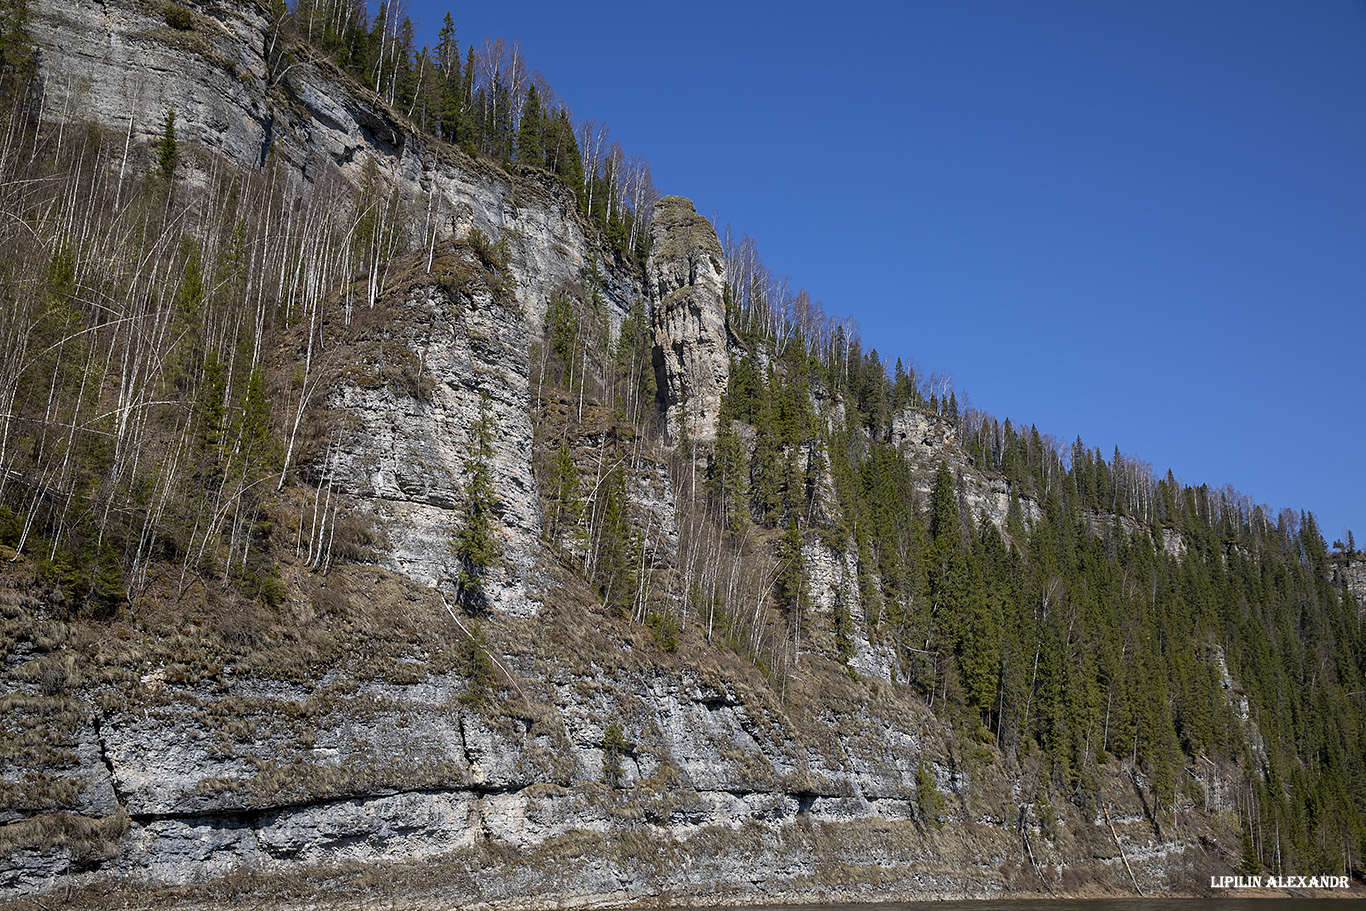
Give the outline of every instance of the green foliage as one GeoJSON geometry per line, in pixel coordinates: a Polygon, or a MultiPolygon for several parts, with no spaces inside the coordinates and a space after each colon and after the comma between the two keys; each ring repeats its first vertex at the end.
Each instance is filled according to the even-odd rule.
{"type": "Polygon", "coordinates": [[[672,609],[666,609],[662,611],[652,611],[647,618],[647,624],[656,643],[661,649],[668,653],[673,653],[678,650],[681,627],[672,609]]]}
{"type": "Polygon", "coordinates": [[[789,614],[794,628],[799,629],[804,621],[804,611],[810,601],[809,586],[802,549],[802,537],[797,527],[795,518],[791,518],[782,540],[781,557],[781,568],[778,579],[777,594],[779,603],[789,614]]]}
{"type": "Polygon", "coordinates": [[[601,746],[603,753],[602,781],[612,787],[620,787],[624,770],[621,763],[622,757],[628,754],[634,749],[634,745],[626,738],[619,722],[613,721],[605,730],[601,746]]]}
{"type": "Polygon", "coordinates": [[[23,519],[6,505],[0,504],[0,544],[11,547],[16,547],[22,536],[24,524],[23,519]]]}
{"type": "Polygon", "coordinates": [[[600,487],[599,503],[594,513],[599,516],[595,530],[594,552],[596,556],[592,565],[592,578],[607,608],[621,615],[629,614],[634,605],[640,580],[637,572],[639,547],[626,513],[626,495],[622,471],[618,467],[600,487]]]}
{"type": "Polygon", "coordinates": [[[460,697],[461,703],[472,706],[481,706],[488,701],[493,691],[494,667],[481,625],[475,620],[470,626],[465,644],[465,673],[467,680],[466,692],[460,697]]]}
{"type": "Polygon", "coordinates": [[[915,775],[916,803],[919,819],[936,827],[942,826],[942,817],[947,803],[923,759],[918,766],[915,775]]]}
{"type": "Polygon", "coordinates": [[[271,430],[270,423],[271,410],[267,395],[264,373],[259,367],[250,372],[243,395],[236,436],[238,443],[237,454],[244,464],[254,467],[257,471],[274,469],[278,465],[279,449],[271,430]]]}
{"type": "Polygon", "coordinates": [[[494,429],[487,396],[481,396],[478,415],[469,427],[469,453],[464,466],[467,477],[463,507],[464,521],[456,535],[453,548],[457,563],[456,589],[460,603],[476,607],[486,606],[488,597],[483,585],[487,573],[500,559],[500,549],[492,528],[500,505],[492,484],[493,433],[494,429]]]}
{"type": "Polygon", "coordinates": [[[853,623],[849,608],[845,598],[842,594],[837,594],[833,607],[834,628],[837,652],[841,660],[846,663],[852,659],[855,653],[855,648],[853,638],[853,623]]]}
{"type": "Polygon", "coordinates": [[[199,386],[198,406],[196,410],[199,418],[197,439],[201,452],[210,458],[211,470],[216,473],[222,454],[225,438],[227,414],[226,408],[227,384],[226,368],[216,354],[211,353],[205,362],[203,376],[199,386]]]}
{"type": "Polygon", "coordinates": [[[507,269],[510,253],[506,237],[500,237],[496,242],[492,240],[481,229],[475,228],[470,231],[467,241],[481,263],[490,272],[505,273],[507,269]]]}
{"type": "Polygon", "coordinates": [[[568,536],[577,538],[583,534],[582,527],[584,508],[578,471],[573,461],[567,442],[562,441],[553,464],[550,485],[550,507],[546,531],[552,540],[559,540],[568,536]]]}
{"type": "Polygon", "coordinates": [[[281,577],[278,563],[271,558],[266,545],[271,529],[271,521],[256,516],[246,531],[254,544],[248,548],[244,559],[232,565],[232,577],[239,590],[245,595],[269,607],[278,607],[284,600],[286,593],[281,577]]]}
{"type": "Polygon", "coordinates": [[[543,167],[546,161],[545,152],[543,116],[538,89],[534,84],[529,87],[523,104],[521,117],[517,138],[517,158],[519,163],[543,167]]]}
{"type": "Polygon", "coordinates": [[[559,178],[583,211],[622,257],[643,267],[649,243],[648,214],[657,196],[646,164],[607,142],[604,127],[582,149],[567,107],[558,101],[539,75],[529,82],[524,75],[531,71],[517,46],[494,41],[477,50],[470,45],[462,65],[456,25],[448,12],[443,19],[434,48],[416,48],[413,23],[392,4],[381,3],[370,20],[365,6],[328,0],[296,0],[289,21],[297,35],[313,43],[420,128],[466,151],[509,167],[514,163],[547,169],[559,178]]]}
{"type": "Polygon", "coordinates": [[[22,96],[36,71],[36,57],[34,44],[28,28],[29,19],[28,0],[0,0],[0,101],[5,101],[22,96]]]}
{"type": "Polygon", "coordinates": [[[161,134],[156,146],[157,156],[157,174],[161,179],[169,184],[174,178],[174,173],[179,157],[175,123],[176,119],[174,108],[168,110],[163,123],[161,134]]]}
{"type": "Polygon", "coordinates": [[[194,18],[192,13],[184,7],[175,3],[167,3],[164,12],[166,22],[171,28],[183,31],[188,31],[194,28],[194,18]]]}
{"type": "Polygon", "coordinates": [[[620,389],[618,400],[622,411],[629,419],[638,423],[643,422],[648,411],[655,407],[657,390],[653,359],[653,337],[643,301],[636,297],[621,325],[614,358],[615,383],[620,389]]]}
{"type": "Polygon", "coordinates": [[[744,519],[747,511],[745,505],[748,499],[748,469],[743,442],[722,407],[722,416],[718,421],[716,440],[708,465],[707,481],[709,494],[717,503],[725,524],[733,528],[744,519]]]}
{"type": "Polygon", "coordinates": [[[549,344],[547,354],[552,380],[567,388],[573,388],[579,337],[580,320],[573,302],[567,294],[557,293],[551,297],[547,306],[546,327],[549,344]]]}

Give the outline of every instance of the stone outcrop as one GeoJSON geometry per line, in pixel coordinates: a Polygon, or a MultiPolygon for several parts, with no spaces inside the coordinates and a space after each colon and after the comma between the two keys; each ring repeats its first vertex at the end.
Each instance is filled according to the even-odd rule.
{"type": "Polygon", "coordinates": [[[1027,522],[1037,521],[1042,515],[1042,508],[1032,497],[1022,496],[1010,486],[1004,478],[988,475],[977,468],[958,442],[954,422],[945,417],[913,408],[906,408],[892,415],[889,438],[891,444],[898,447],[915,469],[915,488],[927,501],[932,489],[934,473],[942,460],[963,480],[961,506],[976,520],[983,512],[999,529],[1005,529],[1012,497],[1019,500],[1022,519],[1027,522]]]}
{"type": "MultiPolygon", "coordinates": [[[[547,297],[598,262],[614,322],[637,295],[651,301],[658,389],[671,438],[711,439],[729,369],[723,258],[714,230],[686,199],[667,197],[656,206],[646,281],[614,261],[561,187],[538,175],[512,175],[416,138],[379,102],[351,89],[327,63],[306,58],[271,72],[268,15],[254,3],[188,3],[194,28],[171,29],[158,2],[31,0],[41,53],[44,118],[67,124],[91,120],[122,135],[144,160],[169,108],[195,151],[251,169],[272,158],[303,187],[332,173],[354,181],[372,159],[385,186],[430,214],[452,283],[421,279],[389,290],[334,349],[341,366],[325,397],[325,433],[305,491],[373,531],[370,553],[322,573],[285,561],[280,604],[226,619],[166,578],[146,579],[145,613],[79,636],[22,561],[1,563],[3,748],[0,752],[0,901],[89,886],[88,902],[165,906],[169,895],[200,907],[268,894],[278,907],[376,902],[439,907],[813,901],[1002,896],[1085,882],[1098,891],[1129,889],[1118,851],[1073,807],[1047,835],[1028,820],[1044,773],[1033,759],[1015,767],[986,744],[963,744],[914,690],[857,599],[857,559],[827,542],[807,544],[813,614],[797,662],[785,672],[692,624],[670,651],[645,627],[608,613],[569,563],[579,554],[545,543],[534,461],[529,349],[541,333],[547,297]],[[499,550],[479,639],[451,606],[452,539],[463,518],[473,426],[484,408],[496,428],[490,469],[500,498],[499,550]],[[506,275],[478,263],[457,243],[475,229],[507,241],[506,275]],[[935,819],[922,808],[924,774],[946,801],[935,819]],[[846,661],[828,632],[837,613],[849,623],[846,661]],[[485,695],[472,683],[475,657],[488,659],[485,695]]],[[[1146,887],[1167,888],[1191,866],[1223,863],[1200,845],[1209,821],[1183,791],[1184,833],[1164,839],[1150,830],[1125,768],[1097,785],[1146,887]]],[[[940,458],[964,474],[967,504],[1003,522],[1010,492],[973,468],[945,420],[907,411],[892,428],[927,487],[940,458]]],[[[666,573],[682,546],[668,456],[634,453],[627,495],[648,561],[666,573]]],[[[603,448],[620,428],[605,419],[582,438],[603,448]]]]}
{"type": "Polygon", "coordinates": [[[713,226],[696,212],[692,202],[680,197],[664,197],[655,206],[651,230],[652,246],[647,270],[655,341],[654,359],[660,400],[665,412],[670,439],[677,440],[685,434],[697,442],[715,440],[715,423],[729,376],[729,338],[723,294],[724,282],[724,257],[713,226]]]}
{"type": "Polygon", "coordinates": [[[336,492],[385,531],[384,564],[422,584],[449,588],[459,572],[452,544],[464,519],[476,424],[487,418],[491,431],[490,477],[497,494],[499,560],[483,586],[491,606],[523,616],[534,612],[536,606],[527,600],[526,583],[536,558],[541,522],[532,458],[527,328],[511,294],[477,285],[458,290],[430,285],[397,292],[384,313],[383,324],[345,352],[350,363],[330,398],[331,421],[339,431],[322,472],[336,492]]]}
{"type": "MultiPolygon", "coordinates": [[[[103,691],[99,702],[48,713],[46,736],[73,745],[66,776],[83,784],[82,815],[122,814],[123,828],[98,850],[69,841],[47,850],[10,851],[0,869],[0,901],[89,884],[139,908],[164,899],[160,887],[210,883],[209,892],[185,892],[188,901],[233,903],[233,889],[310,894],[346,898],[336,873],[374,868],[387,896],[409,894],[424,907],[465,907],[483,901],[526,906],[532,896],[595,906],[657,901],[823,901],[921,896],[991,897],[1019,888],[1011,866],[1024,856],[1019,836],[999,807],[1014,771],[954,755],[945,724],[898,688],[832,675],[817,649],[806,653],[782,701],[759,670],[693,646],[672,660],[649,657],[649,639],[569,604],[530,620],[490,618],[487,631],[501,669],[497,701],[471,700],[469,680],[440,655],[444,642],[459,643],[459,633],[434,592],[372,567],[351,566],[328,575],[327,587],[387,603],[358,607],[336,637],[360,637],[398,610],[425,632],[409,651],[380,655],[343,647],[322,667],[304,671],[266,656],[202,670],[187,641],[173,653],[191,664],[163,666],[103,691]],[[946,799],[942,828],[920,812],[916,778],[923,766],[946,799]],[[615,724],[624,734],[615,780],[607,771],[606,732],[615,724]]],[[[1130,847],[1160,855],[1144,885],[1157,884],[1200,853],[1194,841],[1154,841],[1136,795],[1117,786],[1105,795],[1130,847]]],[[[1036,835],[1033,850],[1041,864],[1057,864],[1114,889],[1122,882],[1111,851],[1099,862],[1071,838],[1036,835]]],[[[43,655],[22,650],[0,672],[24,721],[38,711],[42,689],[19,672],[43,655]]],[[[23,594],[6,586],[0,592],[4,612],[23,594]]]]}
{"type": "Polygon", "coordinates": [[[1333,565],[1333,576],[1334,584],[1345,590],[1357,599],[1359,609],[1366,614],[1366,559],[1361,559],[1359,553],[1355,558],[1339,561],[1335,561],[1333,565]]]}
{"type": "Polygon", "coordinates": [[[148,168],[168,113],[174,111],[188,180],[213,154],[242,169],[274,166],[302,188],[337,175],[359,186],[371,161],[385,191],[402,194],[422,216],[406,227],[416,232],[432,231],[436,241],[465,238],[475,229],[507,243],[517,299],[530,326],[540,329],[549,297],[565,284],[578,282],[586,266],[596,262],[604,279],[602,292],[613,326],[618,325],[634,300],[645,297],[643,286],[580,215],[572,195],[546,174],[530,174],[521,181],[456,149],[427,140],[371,93],[355,90],[331,63],[300,47],[292,63],[272,62],[276,32],[265,7],[249,0],[184,0],[193,22],[191,29],[175,29],[167,22],[166,4],[91,0],[30,0],[31,31],[39,47],[39,91],[42,119],[76,125],[93,123],[126,139],[134,168],[148,168]]]}

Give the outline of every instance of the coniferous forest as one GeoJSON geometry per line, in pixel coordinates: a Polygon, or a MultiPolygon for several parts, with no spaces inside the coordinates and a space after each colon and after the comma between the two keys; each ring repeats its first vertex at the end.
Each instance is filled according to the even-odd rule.
{"type": "MultiPolygon", "coordinates": [[[[1165,825],[1200,767],[1244,770],[1234,801],[1243,872],[1363,873],[1366,855],[1366,636],[1361,603],[1335,580],[1335,568],[1359,556],[1355,541],[1327,543],[1311,512],[1273,511],[1234,489],[1185,484],[1134,456],[1060,439],[970,406],[962,389],[864,345],[851,319],[835,317],[764,266],[754,240],[723,232],[731,371],[712,440],[668,439],[660,420],[649,313],[641,302],[612,331],[594,269],[551,299],[532,353],[536,477],[546,540],[618,621],[650,628],[664,651],[691,635],[758,665],[777,688],[816,649],[853,676],[855,602],[870,640],[895,653],[900,677],[982,762],[1041,762],[1049,795],[1095,817],[1100,776],[1127,762],[1165,825]],[[670,603],[648,559],[623,469],[589,475],[565,428],[584,419],[585,403],[614,430],[600,434],[608,466],[657,451],[677,484],[680,534],[677,599],[670,603]],[[926,479],[896,445],[897,417],[908,413],[949,430],[958,447],[926,479]],[[856,555],[830,615],[813,612],[807,554],[821,547],[856,555]],[[1003,522],[967,505],[965,470],[1004,483],[1010,506],[1003,522]]],[[[0,64],[0,538],[9,564],[23,559],[58,596],[62,623],[93,627],[137,620],[149,599],[199,589],[225,612],[278,606],[284,569],[317,573],[370,556],[372,536],[332,495],[325,470],[333,438],[324,418],[326,389],[346,373],[334,346],[375,319],[376,302],[418,273],[453,284],[468,280],[469,263],[441,253],[421,206],[372,176],[360,184],[322,180],[305,194],[272,163],[241,172],[185,142],[167,110],[161,140],[141,157],[101,128],[40,122],[29,88],[35,72],[23,0],[7,0],[0,64]]],[[[272,9],[274,70],[323,56],[428,141],[511,174],[559,182],[626,269],[645,269],[656,193],[647,162],[610,143],[606,126],[579,119],[512,43],[462,44],[449,13],[434,47],[416,48],[412,22],[381,4],[373,17],[357,0],[301,0],[272,9]]],[[[482,569],[500,559],[487,525],[498,521],[500,496],[487,482],[492,429],[485,412],[472,430],[466,524],[454,540],[466,608],[478,608],[482,569]]],[[[488,283],[507,273],[499,239],[476,234],[461,242],[488,283]]],[[[24,738],[6,730],[0,749],[17,756],[24,738]]],[[[474,647],[470,673],[492,673],[474,647]]]]}

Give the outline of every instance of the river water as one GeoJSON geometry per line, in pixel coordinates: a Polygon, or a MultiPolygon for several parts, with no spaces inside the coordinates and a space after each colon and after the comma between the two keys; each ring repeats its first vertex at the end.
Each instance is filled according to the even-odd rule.
{"type": "Polygon", "coordinates": [[[1201,911],[1206,908],[1215,911],[1355,911],[1366,908],[1366,899],[1277,898],[1233,897],[1207,898],[1145,898],[1054,900],[1010,900],[895,902],[860,904],[818,904],[752,907],[737,909],[722,907],[689,911],[1201,911]]]}

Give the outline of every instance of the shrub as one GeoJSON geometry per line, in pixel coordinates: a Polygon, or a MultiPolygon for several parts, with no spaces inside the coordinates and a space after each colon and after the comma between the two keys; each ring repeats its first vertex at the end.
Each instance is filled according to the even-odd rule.
{"type": "Polygon", "coordinates": [[[679,644],[679,635],[681,628],[672,610],[667,610],[663,612],[650,612],[647,622],[655,641],[665,652],[672,653],[677,651],[679,644]]]}
{"type": "Polygon", "coordinates": [[[165,9],[165,20],[170,27],[181,31],[188,31],[194,28],[194,16],[187,8],[174,3],[168,3],[165,9]]]}
{"type": "Polygon", "coordinates": [[[482,705],[491,693],[494,669],[480,625],[476,622],[471,625],[466,646],[466,675],[468,679],[467,691],[460,697],[463,704],[474,706],[482,705]]]}
{"type": "Polygon", "coordinates": [[[939,818],[945,808],[945,800],[942,794],[938,789],[933,777],[922,760],[917,769],[915,777],[917,806],[922,819],[936,826],[941,824],[939,818]]]}
{"type": "Polygon", "coordinates": [[[619,787],[623,771],[620,759],[633,748],[633,744],[626,738],[620,724],[614,721],[604,732],[602,744],[603,754],[603,767],[602,774],[603,782],[613,787],[619,787]]]}

